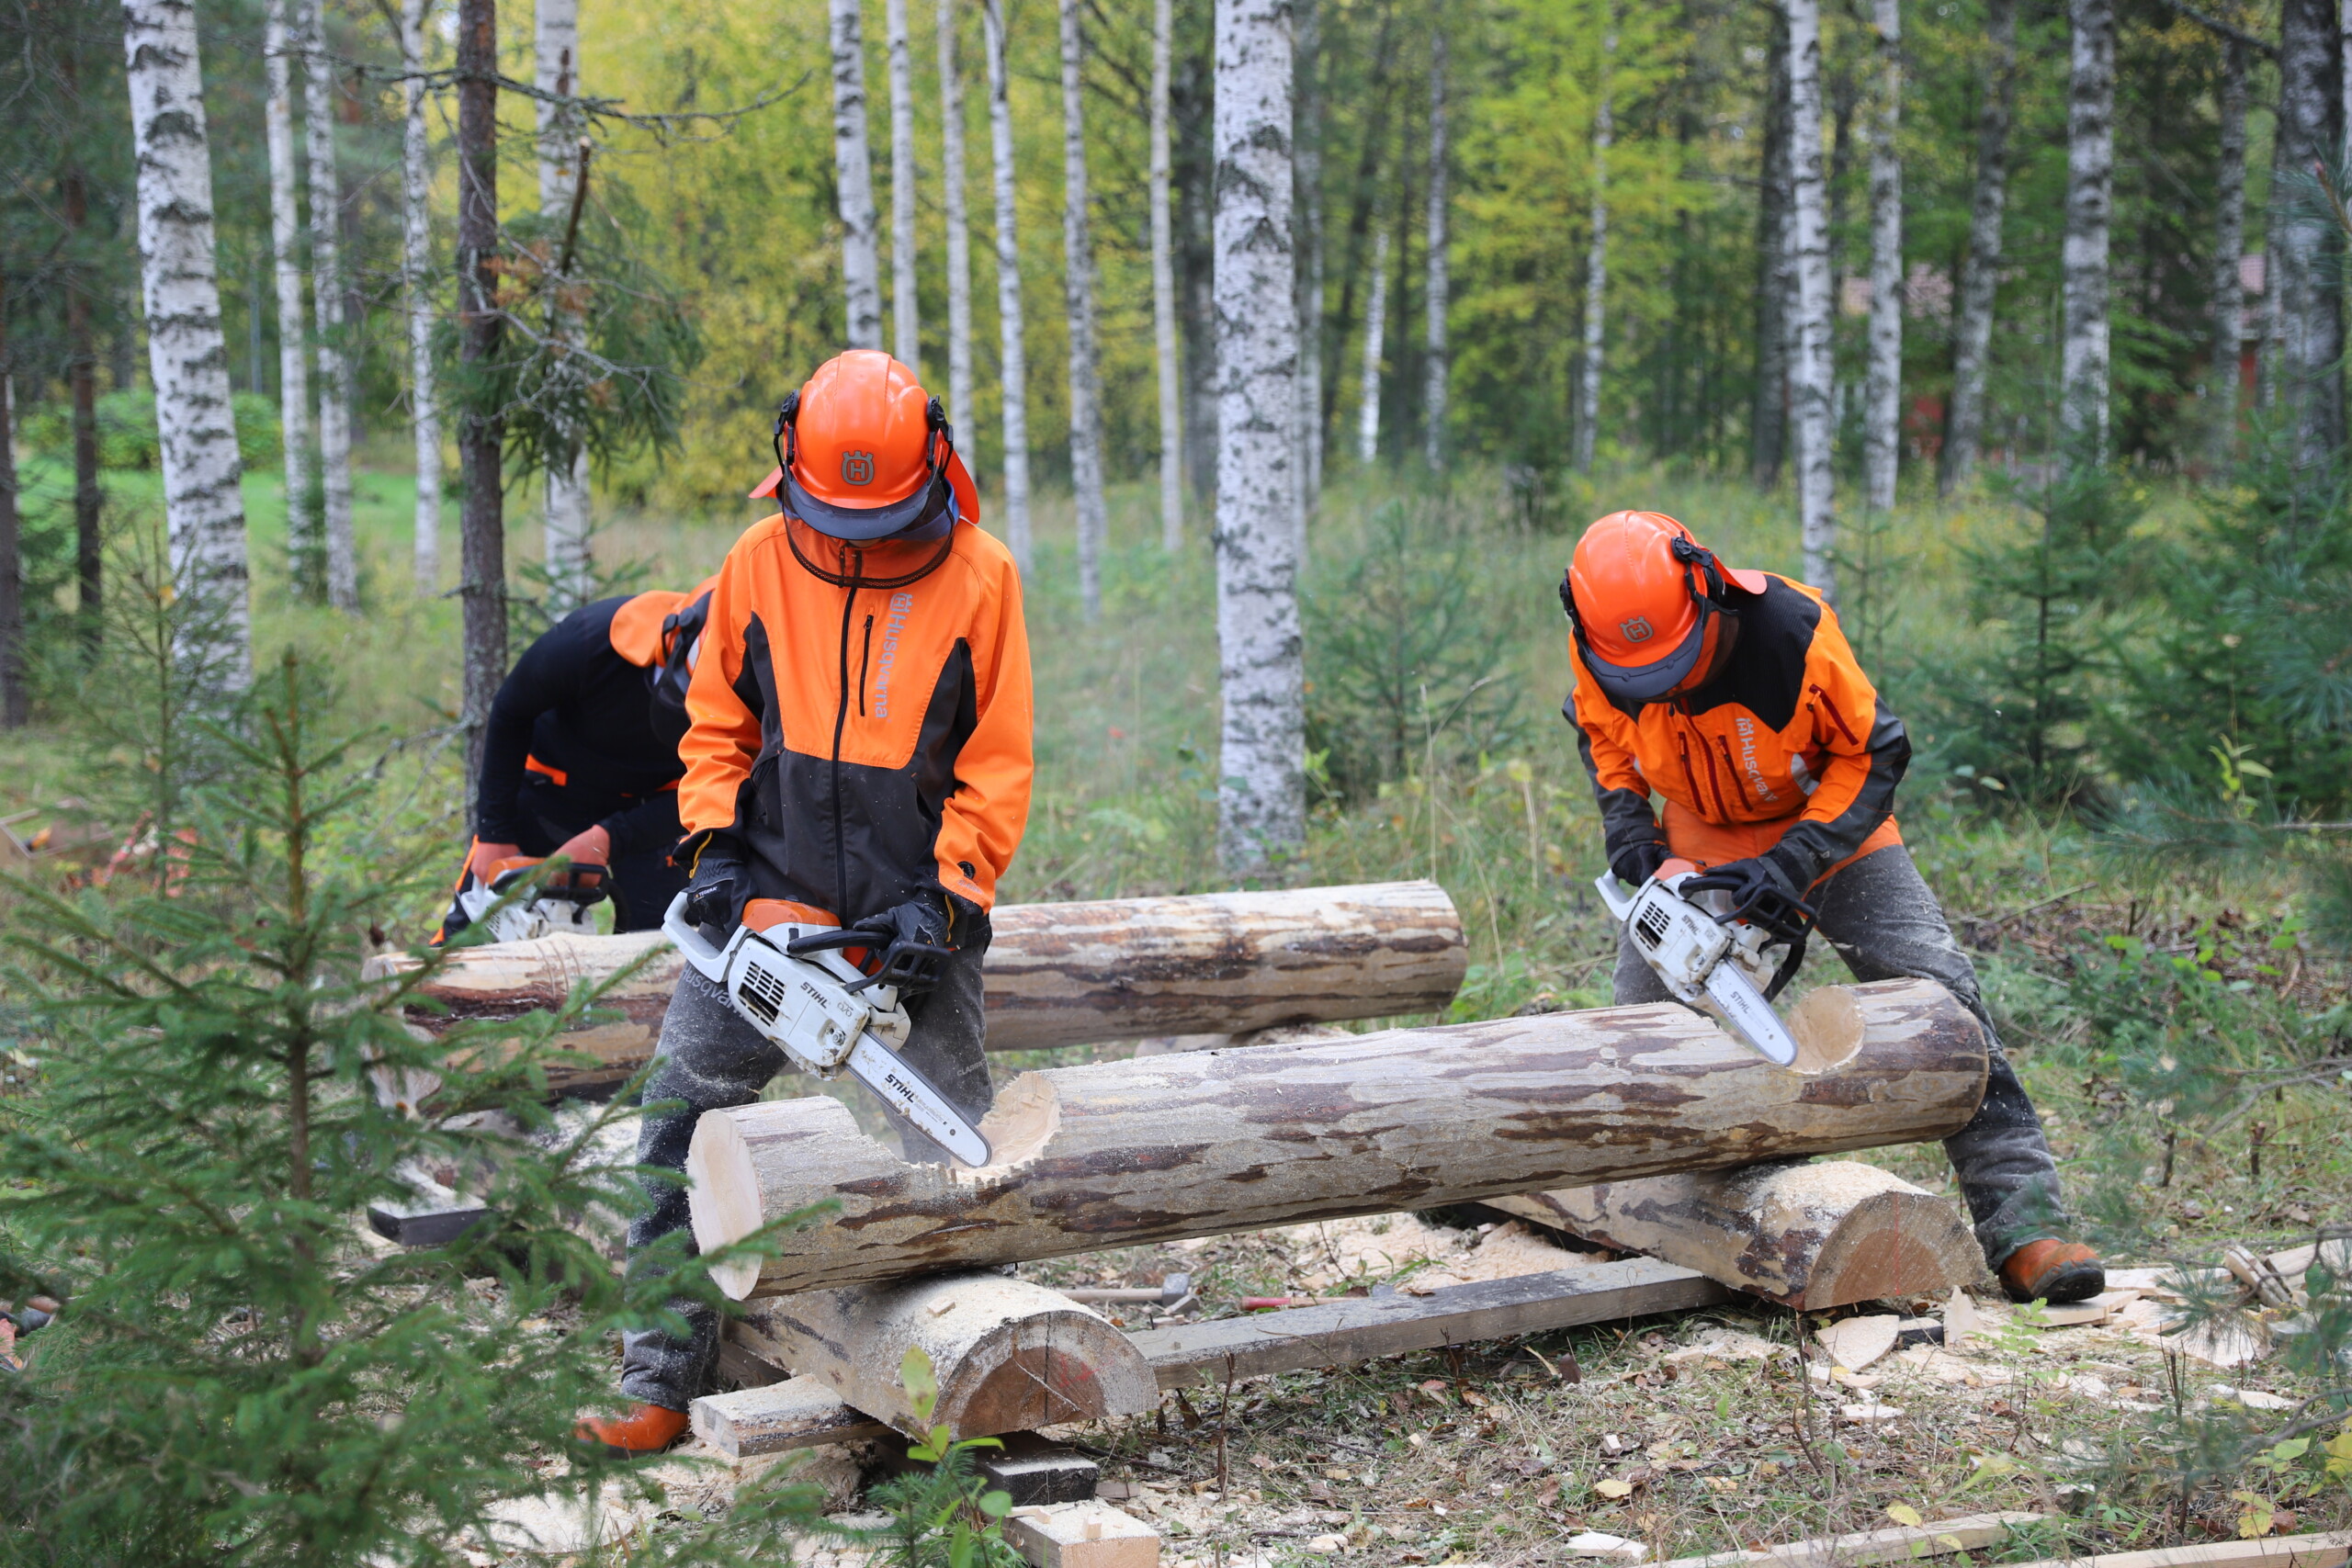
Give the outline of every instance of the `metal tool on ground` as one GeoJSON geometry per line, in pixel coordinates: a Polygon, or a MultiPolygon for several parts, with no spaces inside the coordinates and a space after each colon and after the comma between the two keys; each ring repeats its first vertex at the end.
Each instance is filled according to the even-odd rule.
{"type": "Polygon", "coordinates": [[[713,946],[684,916],[688,895],[681,892],[667,910],[662,927],[690,964],[719,988],[736,1011],[781,1049],[796,1067],[823,1080],[849,1073],[879,1096],[928,1139],[967,1167],[987,1165],[989,1145],[899,1053],[911,1027],[896,988],[861,972],[841,951],[847,934],[839,927],[786,921],[761,932],[740,925],[723,949],[713,946]]]}
{"type": "Polygon", "coordinates": [[[1168,1274],[1158,1287],[1080,1287],[1065,1290],[1059,1292],[1072,1301],[1092,1304],[1130,1303],[1158,1305],[1168,1315],[1180,1314],[1199,1302],[1187,1272],[1175,1272],[1168,1274]]]}
{"type": "Polygon", "coordinates": [[[1802,901],[1767,891],[1735,904],[1727,893],[1712,889],[1681,890],[1699,870],[1687,860],[1670,859],[1630,895],[1612,873],[1604,872],[1594,884],[1611,916],[1624,925],[1633,945],[1678,999],[1714,1015],[1769,1061],[1785,1067],[1796,1062],[1797,1043],[1770,1005],[1801,964],[1815,911],[1802,901]]]}
{"type": "Polygon", "coordinates": [[[529,941],[560,934],[596,935],[592,908],[607,897],[608,868],[601,865],[577,864],[553,874],[526,896],[518,896],[545,863],[538,857],[512,857],[492,863],[487,881],[469,874],[454,897],[449,927],[484,928],[490,943],[529,941]]]}

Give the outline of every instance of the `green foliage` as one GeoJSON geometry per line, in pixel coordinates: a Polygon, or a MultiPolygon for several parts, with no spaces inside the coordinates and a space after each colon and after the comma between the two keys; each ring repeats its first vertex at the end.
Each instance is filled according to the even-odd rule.
{"type": "MultiPolygon", "coordinates": [[[[6,988],[28,1021],[17,1051],[33,1082],[0,1106],[0,1294],[51,1293],[67,1303],[21,1374],[0,1382],[0,1561],[35,1562],[439,1563],[459,1561],[462,1540],[500,1499],[548,1495],[582,1504],[598,1486],[644,1484],[564,1439],[578,1409],[610,1401],[609,1338],[618,1330],[668,1321],[673,1295],[717,1303],[707,1259],[686,1258],[683,1236],[619,1277],[582,1232],[597,1208],[626,1214],[643,1203],[639,1173],[595,1152],[605,1123],[635,1113],[616,1100],[585,1128],[562,1136],[543,1100],[548,1039],[595,1001],[583,987],[561,1011],[414,1038],[401,1012],[441,958],[392,978],[366,978],[367,931],[389,914],[418,869],[375,836],[370,766],[350,742],[319,733],[328,697],[289,655],[243,705],[205,730],[220,766],[185,792],[153,878],[125,878],[70,899],[19,882],[6,939],[17,960],[6,988]],[[493,1217],[442,1247],[399,1251],[363,1243],[354,1223],[367,1203],[405,1196],[404,1168],[476,1172],[493,1217]],[[423,1121],[378,1089],[435,1081],[423,1121]]],[[[814,1492],[782,1483],[753,1494],[725,1528],[660,1550],[665,1562],[774,1551],[817,1510],[814,1492]]]]}
{"type": "MultiPolygon", "coordinates": [[[[154,394],[146,389],[128,389],[103,394],[95,400],[100,468],[135,471],[155,469],[160,464],[160,442],[154,394]]],[[[232,400],[241,461],[248,468],[276,467],[281,456],[281,433],[275,401],[253,392],[237,392],[232,400]]],[[[51,401],[27,414],[19,425],[23,441],[31,451],[71,461],[74,425],[70,405],[51,401]]]]}
{"type": "Polygon", "coordinates": [[[1504,674],[1510,647],[1521,628],[1483,592],[1477,544],[1466,530],[1447,536],[1423,511],[1394,499],[1374,510],[1356,552],[1325,568],[1301,598],[1307,639],[1307,750],[1324,757],[1319,781],[1329,794],[1358,800],[1436,761],[1453,762],[1500,750],[1517,737],[1517,686],[1504,674]]]}
{"type": "MultiPolygon", "coordinates": [[[[945,1425],[928,1425],[924,1438],[908,1448],[907,1458],[927,1468],[912,1469],[870,1489],[868,1501],[891,1516],[888,1526],[854,1537],[875,1548],[879,1560],[892,1568],[1018,1568],[1023,1559],[1002,1537],[1001,1521],[1012,1506],[1009,1494],[990,1488],[976,1468],[976,1454],[1002,1445],[993,1437],[956,1441],[945,1425]]],[[[902,1360],[901,1378],[920,1424],[929,1424],[938,1393],[933,1368],[921,1347],[910,1347],[902,1360]]]]}

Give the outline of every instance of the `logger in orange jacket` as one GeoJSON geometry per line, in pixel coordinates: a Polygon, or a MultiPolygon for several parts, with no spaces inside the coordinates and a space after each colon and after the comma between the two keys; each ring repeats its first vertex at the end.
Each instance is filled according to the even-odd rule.
{"type": "MultiPolygon", "coordinates": [[[[2103,1267],[2092,1249],[2068,1239],[2057,1170],[2033,1108],[1994,1034],[1974,972],[1903,845],[1892,808],[1910,752],[1903,723],[1877,695],[1819,590],[1772,574],[1726,568],[1678,521],[1657,513],[1618,512],[1596,521],[1580,539],[1560,592],[1572,626],[1573,693],[1565,705],[1599,800],[1611,870],[1623,883],[1639,886],[1670,856],[1697,863],[1710,885],[1740,897],[1766,886],[1816,908],[1818,928],[1859,980],[1917,976],[1942,983],[1985,1025],[1992,1063],[1986,1095],[1972,1122],[1945,1143],[1987,1260],[2015,1300],[2076,1301],[2104,1289],[2103,1267]]],[[[1613,987],[1619,1004],[1668,1000],[1665,987],[1630,943],[1621,940],[1613,987]]]]}
{"type": "MultiPolygon", "coordinates": [[[[1023,834],[1032,783],[1032,687],[1018,571],[1006,547],[979,529],[978,498],[940,407],[902,364],[876,350],[855,350],[825,363],[778,412],[776,471],[753,494],[776,498],[780,510],[738,540],[718,576],[688,700],[678,861],[690,868],[688,917],[722,942],[741,921],[759,930],[787,919],[842,925],[872,934],[868,967],[951,949],[932,984],[900,984],[912,1027],[902,1055],[975,1122],[992,1098],[983,1047],[981,967],[997,887],[1023,834]]],[[[642,1122],[639,1163],[682,1172],[695,1122],[704,1111],[748,1103],[784,1066],[782,1053],[740,1018],[716,987],[687,968],[668,1010],[644,1100],[684,1105],[642,1122]]],[[[582,1422],[582,1437],[625,1454],[658,1451],[677,1438],[715,1360],[716,1322],[707,1309],[679,1304],[691,1333],[634,1332],[624,1337],[624,1416],[582,1422]]],[[[662,1186],[630,1230],[632,1254],[687,1224],[684,1188],[662,1186]]],[[[918,1134],[909,1154],[931,1158],[918,1134]]]]}

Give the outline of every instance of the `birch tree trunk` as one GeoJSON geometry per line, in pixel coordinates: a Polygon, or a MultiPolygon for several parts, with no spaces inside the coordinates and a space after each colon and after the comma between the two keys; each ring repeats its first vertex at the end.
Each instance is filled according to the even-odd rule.
{"type": "MultiPolygon", "coordinates": [[[[501,351],[503,325],[496,299],[500,278],[497,176],[497,0],[458,0],[457,72],[458,94],[458,224],[457,259],[461,360],[471,366],[493,360],[501,351]]],[[[467,411],[458,419],[458,446],[462,483],[460,591],[464,637],[462,726],[468,738],[467,777],[478,775],[488,713],[506,672],[506,604],[502,464],[503,422],[494,412],[467,411]]]]}
{"type": "Polygon", "coordinates": [[[1025,355],[1018,241],[1013,138],[1009,99],[1005,0],[982,0],[983,32],[989,78],[1001,355],[1006,540],[1024,581],[1032,574],[1032,547],[1025,391],[1025,355]]]}
{"type": "Polygon", "coordinates": [[[1450,196],[1450,165],[1446,76],[1449,52],[1443,26],[1432,29],[1430,76],[1430,140],[1426,266],[1425,458],[1432,472],[1443,472],[1446,452],[1444,436],[1449,383],[1447,310],[1450,292],[1447,241],[1450,196]]]}
{"type": "Polygon", "coordinates": [[[2248,51],[2244,42],[2224,39],[2219,93],[2219,158],[2216,179],[2216,231],[2211,287],[2213,320],[2208,393],[2210,429],[2209,460],[2218,468],[2226,466],[2234,453],[2245,292],[2240,273],[2244,246],[2248,51]]]}
{"type": "Polygon", "coordinates": [[[973,418],[969,237],[967,208],[964,104],[956,56],[956,0],[937,0],[937,47],[943,119],[943,205],[945,217],[949,322],[948,340],[949,382],[948,412],[951,423],[967,426],[973,418]]]}
{"type": "Polygon", "coordinates": [[[1831,338],[1831,293],[1822,157],[1821,56],[1818,0],[1788,0],[1791,164],[1790,247],[1796,275],[1791,378],[1804,579],[1835,601],[1834,555],[1836,541],[1832,468],[1834,431],[1831,338]]]}
{"type": "Polygon", "coordinates": [[[1759,148],[1753,396],[1750,424],[1750,479],[1761,491],[1778,485],[1787,446],[1788,328],[1793,281],[1789,260],[1789,204],[1792,186],[1787,14],[1777,6],[1772,8],[1772,45],[1768,51],[1768,75],[1759,148]]]}
{"type": "MultiPolygon", "coordinates": [[[[2299,468],[2330,461],[2344,446],[2346,430],[2341,361],[2344,345],[2338,240],[2329,220],[2311,201],[2285,201],[2272,286],[2279,301],[2281,337],[2279,382],[2290,401],[2299,468]]],[[[2277,142],[2281,167],[2301,174],[2340,152],[2338,34],[2334,0],[2285,0],[2281,13],[2277,142]]]]}
{"type": "Polygon", "coordinates": [[[1170,98],[1172,66],[1172,0],[1155,0],[1149,135],[1149,219],[1151,237],[1155,342],[1160,444],[1159,464],[1163,550],[1172,554],[1181,547],[1182,535],[1182,397],[1178,353],[1171,202],[1170,98]]]}
{"type": "Polygon", "coordinates": [[[1612,29],[1604,39],[1602,71],[1593,130],[1593,182],[1589,211],[1590,231],[1584,306],[1583,349],[1578,385],[1577,416],[1572,458],[1578,473],[1590,472],[1596,442],[1604,348],[1608,209],[1607,164],[1613,137],[1613,122],[1608,71],[1615,51],[1616,37],[1612,29]]]}
{"type": "Polygon", "coordinates": [[[17,474],[14,456],[13,366],[6,346],[6,275],[0,273],[0,729],[19,729],[28,723],[28,694],[26,682],[22,604],[22,558],[17,474]]]}
{"type": "Polygon", "coordinates": [[[1961,266],[1956,299],[1953,386],[1939,461],[1939,492],[1947,497],[1968,480],[1977,461],[1983,431],[1990,336],[2002,256],[2009,135],[2017,77],[2015,0],[1986,0],[1987,67],[1980,96],[1975,170],[1967,251],[1961,266]]]}
{"type": "Polygon", "coordinates": [[[1234,874],[1262,874],[1288,862],[1304,842],[1303,672],[1295,586],[1295,440],[1298,354],[1295,301],[1291,157],[1293,62],[1285,0],[1215,0],[1215,290],[1219,399],[1216,530],[1222,717],[1219,847],[1223,866],[1234,874]]]}
{"type": "Polygon", "coordinates": [[[1306,559],[1306,538],[1319,499],[1322,441],[1321,389],[1323,294],[1323,240],[1321,221],[1321,166],[1322,107],[1318,86],[1320,40],[1317,0],[1293,0],[1295,94],[1293,149],[1295,290],[1299,350],[1298,408],[1295,422],[1298,495],[1299,559],[1306,559]]]}
{"type": "Polygon", "coordinates": [[[327,52],[321,0],[298,0],[297,24],[305,75],[304,123],[310,199],[312,307],[316,324],[319,375],[318,425],[322,491],[325,579],[329,604],[346,612],[357,608],[356,544],[353,532],[350,417],[355,382],[345,329],[345,298],[339,257],[340,188],[334,141],[334,82],[327,52]]]}
{"type": "Polygon", "coordinates": [[[1381,396],[1381,378],[1387,299],[1387,265],[1391,230],[1385,222],[1374,233],[1371,260],[1371,274],[1361,364],[1357,437],[1357,453],[1360,463],[1369,466],[1377,459],[1381,396]]]}
{"type": "Polygon", "coordinates": [[[247,686],[251,671],[246,525],[217,282],[212,188],[196,12],[192,0],[125,0],[122,11],[136,163],[137,225],[152,380],[156,393],[164,498],[175,595],[184,614],[175,656],[193,691],[207,698],[247,686]]]}
{"type": "MultiPolygon", "coordinates": [[[[535,0],[535,84],[541,96],[535,101],[540,216],[557,238],[551,239],[550,265],[562,266],[562,240],[582,174],[579,146],[585,121],[576,104],[579,52],[579,0],[535,0]]],[[[567,454],[551,461],[545,475],[543,547],[552,611],[560,615],[587,601],[592,579],[589,468],[584,442],[573,431],[567,454]]],[[[552,326],[559,353],[580,350],[585,334],[581,313],[559,305],[552,326]]]]}
{"type": "Polygon", "coordinates": [[[921,378],[921,349],[917,274],[916,190],[913,97],[907,0],[887,0],[886,11],[891,122],[893,316],[894,356],[921,378]]]}
{"type": "Polygon", "coordinates": [[[1088,626],[1099,621],[1101,611],[1101,556],[1107,531],[1103,489],[1099,377],[1082,93],[1083,40],[1077,0],[1058,0],[1064,145],[1065,293],[1069,342],[1069,442],[1082,614],[1088,626]]]}
{"type": "Polygon", "coordinates": [[[1865,395],[1865,483],[1867,505],[1883,513],[1894,503],[1899,463],[1903,318],[1903,169],[1897,140],[1904,77],[1901,58],[1901,0],[1873,0],[1880,68],[1872,118],[1870,182],[1871,214],[1871,275],[1872,293],[1869,323],[1869,362],[1865,395]]]}
{"type": "Polygon", "coordinates": [[[846,313],[846,342],[851,348],[881,348],[882,339],[877,232],[878,216],[874,198],[866,112],[860,0],[828,0],[834,107],[834,152],[839,218],[842,227],[842,260],[846,313]]]}
{"type": "Polygon", "coordinates": [[[2062,255],[2062,358],[2059,416],[2062,432],[2070,444],[2069,460],[2105,461],[2109,382],[2109,228],[2112,197],[2115,17],[2112,0],[2068,0],[2071,30],[2068,132],[2068,178],[2062,255]]]}
{"type": "Polygon", "coordinates": [[[424,80],[424,29],[430,0],[402,0],[401,31],[405,112],[403,132],[403,265],[412,384],[411,394],[415,476],[415,504],[413,565],[416,592],[428,598],[438,592],[438,540],[442,459],[440,425],[435,395],[432,336],[434,322],[431,247],[429,146],[424,80]]]}
{"type": "Polygon", "coordinates": [[[299,175],[293,137],[292,70],[298,45],[287,14],[288,0],[269,0],[265,26],[266,88],[265,127],[269,168],[273,271],[278,316],[282,468],[290,577],[298,597],[323,597],[323,545],[311,502],[310,383],[307,320],[300,250],[299,175]]]}

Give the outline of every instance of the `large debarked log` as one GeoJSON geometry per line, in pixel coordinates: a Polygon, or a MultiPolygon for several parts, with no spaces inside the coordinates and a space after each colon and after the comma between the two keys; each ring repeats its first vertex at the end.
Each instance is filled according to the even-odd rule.
{"type": "Polygon", "coordinates": [[[719,1271],[732,1295],[786,1293],[973,1265],[1038,1259],[1108,1247],[1943,1137],[1965,1125],[1983,1096],[1987,1063],[1982,1026],[1939,986],[1906,979],[1812,993],[1790,1019],[1801,1048],[1797,1071],[1775,1067],[1691,1010],[1668,1003],[1154,1057],[1025,1073],[1000,1092],[984,1125],[996,1162],[978,1171],[910,1163],[858,1130],[846,1106],[818,1097],[707,1112],[696,1125],[687,1166],[695,1235],[706,1252],[820,1202],[837,1206],[831,1217],[778,1236],[779,1255],[719,1271]]]}
{"type": "MultiPolygon", "coordinates": [[[[1451,1000],[1465,972],[1466,951],[1461,917],[1442,887],[1421,882],[1000,907],[985,969],[989,1049],[1017,1050],[1179,1034],[1238,1033],[1286,1024],[1391,1017],[1440,1010],[1451,1000]]],[[[555,938],[461,950],[421,997],[438,1006],[413,1008],[410,1021],[429,1030],[467,1019],[511,1017],[560,1006],[579,983],[604,981],[639,960],[644,965],[608,990],[600,1004],[623,1017],[558,1037],[558,1043],[595,1058],[595,1066],[551,1072],[550,1087],[573,1095],[609,1094],[650,1059],[683,960],[658,931],[626,936],[555,938]]],[[[370,974],[389,974],[415,963],[403,953],[372,960],[370,974]]]]}

